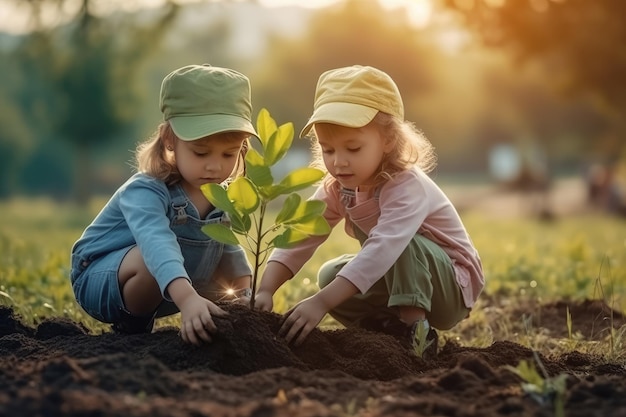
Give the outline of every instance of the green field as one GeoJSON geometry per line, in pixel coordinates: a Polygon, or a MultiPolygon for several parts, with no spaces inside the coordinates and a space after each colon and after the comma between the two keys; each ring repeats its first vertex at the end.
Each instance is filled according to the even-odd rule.
{"type": "MultiPolygon", "coordinates": [[[[469,212],[462,217],[481,255],[487,279],[485,299],[497,300],[501,303],[506,300],[531,299],[541,302],[554,300],[603,299],[617,311],[626,312],[626,221],[607,216],[563,217],[551,222],[542,222],[531,219],[495,219],[469,212]]],[[[109,327],[87,317],[74,301],[69,282],[69,255],[71,246],[102,205],[104,200],[96,200],[88,207],[78,208],[45,200],[18,199],[0,203],[0,304],[10,306],[23,317],[24,323],[35,324],[45,317],[62,316],[81,322],[94,331],[105,330],[109,327]]],[[[299,300],[316,292],[316,269],[323,261],[346,251],[354,251],[358,248],[356,241],[346,238],[340,226],[298,275],[279,291],[275,299],[277,312],[283,312],[299,300]]],[[[477,331],[468,342],[481,345],[491,342],[484,331],[477,331]]],[[[481,299],[471,320],[486,320],[480,311],[485,302],[481,299]]],[[[159,325],[177,324],[177,317],[159,320],[159,325]]],[[[321,325],[328,327],[334,324],[331,319],[325,319],[321,325]]],[[[624,338],[623,328],[618,337],[624,338]]]]}

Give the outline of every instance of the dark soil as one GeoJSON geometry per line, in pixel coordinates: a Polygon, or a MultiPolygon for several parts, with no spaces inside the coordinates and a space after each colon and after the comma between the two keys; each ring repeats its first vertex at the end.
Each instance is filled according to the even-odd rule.
{"type": "MultiPolygon", "coordinates": [[[[523,360],[542,363],[551,379],[566,374],[564,397],[565,416],[626,416],[626,368],[621,364],[573,350],[559,356],[534,351],[513,342],[500,340],[485,348],[465,347],[441,336],[439,355],[435,361],[424,362],[389,336],[357,329],[314,331],[301,347],[292,347],[276,336],[281,316],[253,311],[237,305],[228,305],[229,318],[216,318],[219,330],[212,344],[196,347],[184,344],[174,328],[162,328],[149,335],[90,334],[82,325],[60,318],[47,319],[35,328],[26,327],[10,308],[0,307],[0,416],[173,416],[177,417],[362,416],[555,416],[555,395],[529,394],[523,387],[521,378],[506,366],[516,367],[523,360]]],[[[616,329],[624,325],[624,317],[595,300],[575,304],[562,302],[541,306],[541,317],[531,317],[535,326],[544,328],[551,337],[566,337],[565,310],[570,309],[578,339],[598,340],[610,316],[616,329]]]]}

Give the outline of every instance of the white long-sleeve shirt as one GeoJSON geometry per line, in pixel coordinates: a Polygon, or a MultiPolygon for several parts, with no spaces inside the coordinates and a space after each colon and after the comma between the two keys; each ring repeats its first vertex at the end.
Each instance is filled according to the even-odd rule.
{"type": "MultiPolygon", "coordinates": [[[[348,280],[364,293],[392,267],[417,232],[441,246],[453,262],[457,282],[461,289],[466,307],[471,308],[484,287],[484,278],[480,258],[456,210],[448,198],[429,176],[417,167],[396,175],[381,186],[377,196],[370,192],[356,192],[354,205],[347,207],[342,200],[342,193],[339,184],[319,186],[311,198],[324,201],[327,205],[324,216],[332,228],[345,218],[346,233],[356,239],[351,222],[368,235],[359,252],[340,272],[339,276],[348,280]]],[[[327,239],[329,235],[309,238],[293,249],[275,249],[268,261],[282,262],[294,275],[309,260],[317,248],[327,239]]]]}

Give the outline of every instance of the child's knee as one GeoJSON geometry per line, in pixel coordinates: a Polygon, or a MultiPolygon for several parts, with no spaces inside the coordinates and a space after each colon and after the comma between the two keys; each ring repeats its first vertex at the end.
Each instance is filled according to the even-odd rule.
{"type": "Polygon", "coordinates": [[[432,325],[439,330],[449,330],[465,319],[469,317],[469,309],[462,307],[455,308],[451,308],[445,311],[441,311],[437,313],[430,312],[427,316],[428,319],[431,324],[432,325]]]}
{"type": "Polygon", "coordinates": [[[332,282],[335,278],[339,270],[336,265],[328,262],[321,267],[318,273],[318,285],[320,289],[325,287],[332,282]]]}
{"type": "Polygon", "coordinates": [[[337,258],[328,261],[322,265],[318,272],[318,282],[319,288],[323,288],[332,282],[340,271],[355,255],[350,254],[346,255],[343,255],[337,258]]]}

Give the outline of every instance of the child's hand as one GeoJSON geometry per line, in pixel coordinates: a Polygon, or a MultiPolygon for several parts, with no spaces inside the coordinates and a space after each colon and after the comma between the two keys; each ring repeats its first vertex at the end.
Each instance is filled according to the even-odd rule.
{"type": "Polygon", "coordinates": [[[263,311],[272,311],[273,307],[273,294],[267,291],[258,291],[255,296],[255,309],[263,311]]]}
{"type": "Polygon", "coordinates": [[[237,297],[230,301],[232,302],[230,303],[243,305],[245,306],[249,306],[251,301],[250,297],[246,296],[239,296],[241,297],[237,297]]]}
{"type": "Polygon", "coordinates": [[[211,334],[216,332],[217,328],[212,319],[212,315],[221,316],[227,315],[226,312],[212,302],[202,297],[196,293],[185,298],[179,307],[181,314],[181,326],[180,335],[184,342],[199,345],[203,342],[211,343],[211,334]]]}
{"type": "Polygon", "coordinates": [[[323,317],[329,310],[326,305],[322,302],[321,297],[312,296],[300,302],[286,313],[284,321],[279,331],[279,336],[284,336],[288,343],[295,339],[294,344],[297,346],[301,344],[312,330],[317,326],[323,317]]]}

